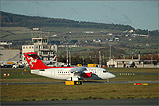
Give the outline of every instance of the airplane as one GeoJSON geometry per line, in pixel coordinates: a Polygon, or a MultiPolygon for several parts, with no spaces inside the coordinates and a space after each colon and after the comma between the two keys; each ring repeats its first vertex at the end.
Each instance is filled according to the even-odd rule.
{"type": "Polygon", "coordinates": [[[109,72],[105,69],[96,67],[50,67],[44,64],[40,58],[37,54],[38,53],[32,52],[27,52],[29,53],[24,53],[24,55],[30,67],[31,71],[32,74],[36,74],[42,76],[49,77],[49,78],[65,80],[71,81],[86,80],[99,80],[106,79],[108,83],[110,78],[114,78],[115,76],[115,75],[109,72]]]}

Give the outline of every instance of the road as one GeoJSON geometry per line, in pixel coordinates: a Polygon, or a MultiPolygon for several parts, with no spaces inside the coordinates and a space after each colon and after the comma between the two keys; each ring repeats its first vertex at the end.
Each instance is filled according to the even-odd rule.
{"type": "Polygon", "coordinates": [[[104,105],[110,106],[114,106],[112,105],[117,106],[142,106],[146,105],[147,106],[158,106],[159,101],[157,100],[159,99],[108,99],[106,100],[70,100],[54,101],[30,101],[14,102],[2,102],[2,106],[12,106],[10,105],[19,106],[54,106],[52,105],[57,106],[76,106],[74,105],[79,106],[106,106],[104,105]]]}

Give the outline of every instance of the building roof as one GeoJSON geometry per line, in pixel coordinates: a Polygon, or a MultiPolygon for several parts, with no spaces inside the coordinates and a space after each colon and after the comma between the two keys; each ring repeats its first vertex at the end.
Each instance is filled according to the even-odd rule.
{"type": "Polygon", "coordinates": [[[139,61],[139,59],[113,59],[113,61],[139,61]]]}

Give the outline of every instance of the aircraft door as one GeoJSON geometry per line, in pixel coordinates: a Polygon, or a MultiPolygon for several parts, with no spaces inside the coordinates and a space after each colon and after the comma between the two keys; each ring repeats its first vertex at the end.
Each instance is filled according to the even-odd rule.
{"type": "Polygon", "coordinates": [[[101,73],[99,69],[95,69],[96,74],[98,75],[102,74],[101,73]]]}
{"type": "Polygon", "coordinates": [[[103,74],[101,69],[97,69],[96,68],[98,77],[101,77],[102,75],[103,74]]]}
{"type": "Polygon", "coordinates": [[[55,76],[55,71],[51,71],[51,76],[55,76]]]}

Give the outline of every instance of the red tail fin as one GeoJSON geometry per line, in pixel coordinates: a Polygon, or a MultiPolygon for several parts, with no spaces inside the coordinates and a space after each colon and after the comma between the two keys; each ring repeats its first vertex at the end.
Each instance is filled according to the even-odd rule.
{"type": "Polygon", "coordinates": [[[45,65],[41,60],[37,54],[38,53],[32,52],[27,52],[29,53],[24,53],[24,55],[29,65],[31,70],[34,69],[46,69],[49,67],[45,65]]]}

